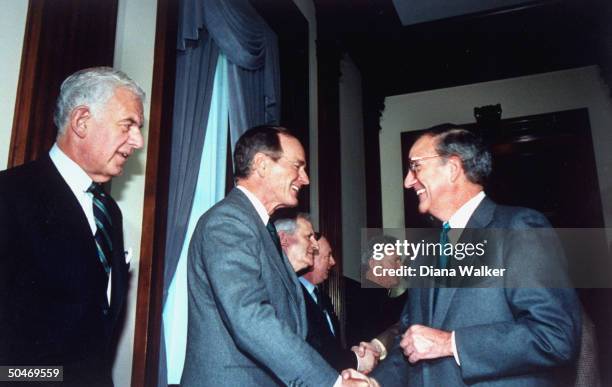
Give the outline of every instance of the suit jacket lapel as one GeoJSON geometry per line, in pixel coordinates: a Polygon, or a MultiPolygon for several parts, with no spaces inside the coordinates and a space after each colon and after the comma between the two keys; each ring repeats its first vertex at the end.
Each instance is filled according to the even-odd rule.
{"type": "Polygon", "coordinates": [[[263,223],[260,220],[258,227],[263,240],[266,252],[273,266],[278,270],[280,278],[294,300],[298,304],[295,294],[299,290],[299,282],[295,273],[292,273],[292,267],[290,270],[287,266],[289,265],[288,260],[284,256],[280,256],[276,247],[263,223]]]}
{"type": "Polygon", "coordinates": [[[471,229],[475,229],[486,228],[492,220],[495,209],[497,205],[490,199],[486,195],[485,197],[478,206],[470,218],[465,228],[471,229]]]}
{"type": "Polygon", "coordinates": [[[67,223],[73,226],[69,232],[74,234],[70,236],[77,240],[85,241],[90,240],[87,244],[87,257],[94,257],[97,261],[97,252],[94,239],[86,216],[81,206],[71,190],[47,154],[41,159],[42,173],[41,182],[42,188],[45,192],[45,195],[41,195],[41,203],[47,214],[47,222],[49,226],[60,225],[65,228],[67,223]]]}
{"type": "Polygon", "coordinates": [[[305,310],[303,297],[298,296],[301,292],[300,284],[287,259],[280,256],[276,247],[267,229],[249,199],[239,189],[235,188],[228,194],[228,199],[234,199],[238,201],[241,207],[245,208],[249,213],[255,223],[261,236],[264,249],[272,264],[279,273],[279,277],[283,283],[294,302],[297,308],[297,314],[299,318],[301,328],[306,326],[305,310]]]}
{"type": "Polygon", "coordinates": [[[111,294],[110,305],[112,317],[115,318],[119,311],[121,311],[125,298],[129,274],[129,266],[126,262],[123,239],[122,224],[121,214],[116,211],[120,211],[113,200],[113,208],[111,211],[113,218],[113,224],[116,225],[113,229],[113,255],[111,273],[111,294]]]}
{"type": "MultiPolygon", "coordinates": [[[[491,221],[496,204],[486,196],[473,213],[461,235],[458,242],[474,240],[475,229],[485,228],[491,221]]],[[[434,327],[441,327],[447,314],[454,296],[457,291],[457,287],[466,280],[458,276],[456,281],[451,281],[452,287],[439,289],[432,321],[434,327]]],[[[473,256],[465,260],[462,265],[469,265],[473,263],[475,258],[473,256]]],[[[451,258],[451,262],[455,261],[451,258]]],[[[450,265],[456,267],[457,265],[450,265]]],[[[431,292],[433,295],[433,288],[431,292]]],[[[433,299],[431,305],[433,305],[433,299]]]]}
{"type": "Polygon", "coordinates": [[[421,300],[422,310],[423,316],[427,319],[424,323],[425,325],[430,326],[433,324],[433,318],[434,312],[433,308],[434,302],[434,294],[435,290],[433,281],[431,286],[427,288],[423,288],[421,294],[421,300]]]}

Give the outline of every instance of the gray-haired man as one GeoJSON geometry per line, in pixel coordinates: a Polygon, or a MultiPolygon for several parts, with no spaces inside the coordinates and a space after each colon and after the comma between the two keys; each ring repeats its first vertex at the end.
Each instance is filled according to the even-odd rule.
{"type": "Polygon", "coordinates": [[[63,366],[64,385],[97,385],[112,386],[112,338],[118,331],[119,316],[124,304],[128,280],[128,268],[124,255],[121,211],[113,199],[101,189],[101,184],[122,173],[124,165],[131,154],[144,145],[140,129],[143,124],[143,90],[123,73],[111,68],[99,67],[82,70],[68,77],[62,84],[54,118],[58,131],[57,139],[50,152],[37,160],[0,173],[0,365],[28,365],[63,366]]]}

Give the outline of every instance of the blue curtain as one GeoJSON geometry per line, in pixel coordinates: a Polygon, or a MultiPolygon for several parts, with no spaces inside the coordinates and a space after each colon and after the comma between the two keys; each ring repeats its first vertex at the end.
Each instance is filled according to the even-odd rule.
{"type": "Polygon", "coordinates": [[[159,386],[178,382],[182,373],[186,335],[186,251],[193,229],[193,222],[211,205],[222,198],[225,190],[225,168],[228,120],[230,129],[232,150],[239,136],[248,128],[259,124],[278,124],[280,109],[280,75],[278,65],[278,48],[276,36],[247,0],[181,0],[179,7],[176,80],[172,136],[171,165],[164,275],[162,335],[160,349],[159,386]],[[225,124],[221,124],[221,115],[225,115],[225,124]],[[224,184],[218,184],[217,179],[221,179],[224,184]]]}
{"type": "Polygon", "coordinates": [[[241,134],[249,128],[261,124],[278,124],[280,116],[280,77],[277,36],[251,5],[248,0],[204,0],[205,6],[201,14],[213,40],[227,57],[229,62],[230,114],[230,123],[232,150],[235,143],[241,134]]]}
{"type": "Polygon", "coordinates": [[[228,125],[227,62],[224,56],[220,55],[217,64],[212,97],[205,140],[200,164],[198,177],[186,234],[175,273],[169,288],[163,315],[166,350],[168,377],[168,384],[179,384],[185,356],[187,324],[187,256],[190,238],[200,216],[213,205],[225,196],[225,187],[228,125]]]}

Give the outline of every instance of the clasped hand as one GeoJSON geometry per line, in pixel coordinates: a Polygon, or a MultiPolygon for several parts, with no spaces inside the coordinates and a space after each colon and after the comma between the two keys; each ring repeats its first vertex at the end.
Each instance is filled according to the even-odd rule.
{"type": "Polygon", "coordinates": [[[357,370],[365,374],[367,374],[373,370],[378,363],[381,353],[379,348],[372,342],[361,342],[358,346],[354,346],[350,349],[357,355],[358,361],[358,366],[357,370]]]}
{"type": "Polygon", "coordinates": [[[346,387],[380,387],[379,383],[375,379],[367,377],[367,376],[353,369],[347,369],[342,371],[341,378],[341,386],[346,387]]]}
{"type": "Polygon", "coordinates": [[[412,364],[425,359],[434,359],[453,355],[451,337],[453,333],[419,325],[411,325],[402,336],[400,344],[404,354],[412,364]]]}

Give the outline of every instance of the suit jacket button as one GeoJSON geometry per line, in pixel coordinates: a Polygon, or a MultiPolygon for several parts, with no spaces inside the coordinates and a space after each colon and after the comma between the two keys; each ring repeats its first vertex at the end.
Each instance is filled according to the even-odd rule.
{"type": "Polygon", "coordinates": [[[105,307],[103,309],[103,313],[104,315],[108,315],[109,313],[109,308],[105,307]]]}

